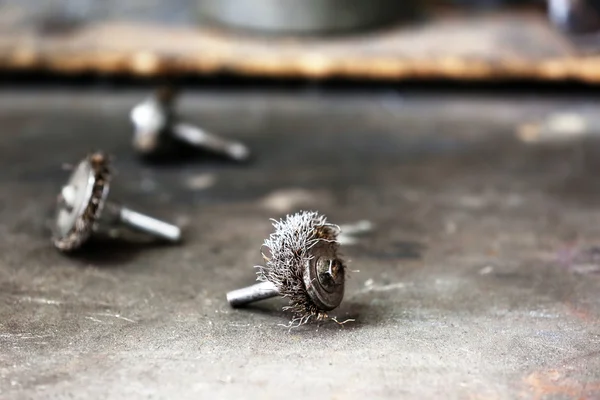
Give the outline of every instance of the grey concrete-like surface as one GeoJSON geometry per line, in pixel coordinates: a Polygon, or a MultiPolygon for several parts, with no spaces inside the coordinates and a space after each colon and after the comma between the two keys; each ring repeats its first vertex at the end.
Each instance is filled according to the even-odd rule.
{"type": "Polygon", "coordinates": [[[0,100],[0,398],[152,399],[295,399],[306,398],[331,399],[400,398],[501,399],[518,398],[579,399],[600,397],[600,139],[590,135],[556,143],[526,144],[515,135],[517,125],[555,110],[598,107],[584,100],[553,100],[444,96],[273,94],[188,93],[182,101],[182,111],[205,127],[249,143],[257,157],[251,166],[237,166],[210,160],[152,167],[139,162],[131,152],[128,109],[146,93],[20,92],[3,91],[0,100]],[[342,326],[332,322],[289,330],[281,325],[290,321],[281,299],[267,300],[245,310],[231,310],[225,300],[225,292],[254,282],[253,266],[261,262],[259,246],[272,229],[267,219],[300,209],[317,209],[339,225],[369,220],[374,229],[343,248],[351,272],[342,306],[331,314],[341,320],[356,319],[342,326]],[[138,210],[185,225],[186,242],[178,247],[123,241],[98,241],[77,257],[64,257],[51,246],[48,230],[54,200],[67,174],[60,165],[78,161],[87,151],[99,148],[114,154],[117,171],[113,195],[138,210]]]}

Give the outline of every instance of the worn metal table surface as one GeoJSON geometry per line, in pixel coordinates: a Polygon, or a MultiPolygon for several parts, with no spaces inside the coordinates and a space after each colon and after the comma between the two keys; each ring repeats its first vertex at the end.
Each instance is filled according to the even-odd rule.
{"type": "Polygon", "coordinates": [[[557,144],[527,144],[514,135],[517,124],[555,110],[599,106],[585,99],[506,98],[383,94],[359,95],[194,93],[183,98],[182,110],[209,129],[247,141],[257,155],[250,167],[227,165],[214,160],[156,167],[141,164],[131,153],[128,109],[146,93],[28,92],[2,91],[0,101],[0,399],[59,398],[97,399],[296,398],[352,399],[375,398],[454,398],[477,399],[533,398],[598,398],[600,394],[600,225],[599,140],[590,135],[557,144]],[[268,219],[303,208],[319,210],[341,225],[368,219],[375,228],[343,249],[352,272],[343,305],[332,315],[357,320],[340,326],[332,322],[290,330],[281,326],[289,320],[279,299],[266,301],[246,310],[229,309],[224,292],[254,282],[253,266],[261,261],[258,248],[271,229],[268,219]],[[115,195],[138,209],[185,225],[186,243],[175,247],[103,241],[94,245],[86,256],[66,258],[51,247],[47,226],[56,194],[66,175],[60,164],[75,161],[96,147],[113,153],[118,174],[115,195]]]}

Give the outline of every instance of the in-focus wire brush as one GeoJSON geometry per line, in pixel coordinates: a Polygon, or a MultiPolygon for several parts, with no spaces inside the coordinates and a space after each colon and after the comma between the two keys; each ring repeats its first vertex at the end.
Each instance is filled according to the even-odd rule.
{"type": "Polygon", "coordinates": [[[232,291],[226,295],[231,307],[239,307],[252,302],[277,296],[281,296],[289,299],[289,305],[283,309],[295,313],[291,325],[301,325],[313,320],[319,321],[327,318],[327,312],[338,307],[344,296],[345,266],[338,253],[339,245],[337,238],[340,233],[340,227],[327,222],[326,217],[315,212],[299,212],[278,221],[272,219],[275,230],[264,242],[262,254],[265,261],[265,266],[257,266],[258,283],[252,286],[232,291]]]}

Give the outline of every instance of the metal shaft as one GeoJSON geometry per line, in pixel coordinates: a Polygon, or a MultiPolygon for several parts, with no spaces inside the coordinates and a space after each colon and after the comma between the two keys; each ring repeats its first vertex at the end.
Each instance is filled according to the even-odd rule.
{"type": "Polygon", "coordinates": [[[227,140],[193,125],[185,123],[177,123],[173,128],[173,134],[180,139],[192,145],[203,148],[210,151],[227,156],[237,161],[243,161],[249,158],[250,152],[248,148],[243,144],[235,141],[227,140]]]}
{"type": "Polygon", "coordinates": [[[253,302],[278,296],[279,292],[271,282],[261,282],[251,286],[231,291],[227,293],[227,300],[232,307],[240,307],[253,302]]]}
{"type": "Polygon", "coordinates": [[[176,226],[139,213],[123,207],[121,207],[119,211],[119,218],[120,222],[134,229],[171,241],[176,242],[181,239],[181,232],[180,228],[176,226]]]}

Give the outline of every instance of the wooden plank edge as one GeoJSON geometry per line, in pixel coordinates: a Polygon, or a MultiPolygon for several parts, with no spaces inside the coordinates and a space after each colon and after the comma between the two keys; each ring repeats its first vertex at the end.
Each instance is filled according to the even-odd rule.
{"type": "Polygon", "coordinates": [[[366,64],[364,58],[335,60],[316,55],[294,59],[264,58],[229,59],[225,57],[211,57],[205,54],[200,58],[168,56],[150,52],[124,53],[103,51],[86,53],[81,51],[71,54],[55,54],[51,55],[17,50],[0,56],[0,71],[33,72],[37,71],[65,74],[93,73],[102,74],[128,74],[141,77],[149,77],[179,74],[208,75],[223,73],[248,77],[304,78],[313,79],[342,78],[373,80],[442,79],[452,79],[481,81],[490,80],[517,79],[549,81],[576,81],[593,84],[600,83],[600,56],[558,58],[536,61],[520,59],[489,60],[448,57],[437,59],[372,58],[366,64]]]}

